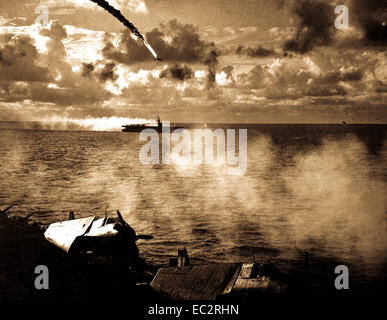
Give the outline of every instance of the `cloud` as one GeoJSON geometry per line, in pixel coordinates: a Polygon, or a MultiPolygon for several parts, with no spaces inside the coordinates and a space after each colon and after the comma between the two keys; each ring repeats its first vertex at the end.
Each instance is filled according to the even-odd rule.
{"type": "MultiPolygon", "coordinates": [[[[136,13],[148,13],[148,9],[145,1],[141,0],[107,0],[111,5],[120,10],[129,10],[136,13]]],[[[41,0],[41,4],[50,6],[61,7],[67,7],[71,6],[81,8],[99,10],[98,6],[93,3],[89,0],[41,0]]]]}
{"type": "Polygon", "coordinates": [[[115,7],[121,9],[119,10],[124,10],[126,9],[136,13],[148,13],[148,9],[145,1],[141,0],[109,0],[109,3],[115,7]]]}
{"type": "MultiPolygon", "coordinates": [[[[172,19],[168,24],[161,24],[159,29],[154,29],[150,32],[146,34],[146,38],[158,54],[164,61],[180,63],[194,63],[205,64],[208,68],[207,87],[212,88],[216,82],[216,68],[220,52],[216,47],[214,43],[201,40],[200,36],[196,27],[190,24],[182,24],[172,19]]],[[[108,35],[105,41],[105,46],[102,50],[102,53],[105,58],[126,65],[131,65],[142,62],[152,61],[153,59],[141,41],[134,39],[132,35],[125,31],[120,34],[118,45],[113,44],[112,40],[108,35]]],[[[175,75],[179,76],[178,69],[174,68],[174,72],[178,72],[175,75]]]]}
{"type": "Polygon", "coordinates": [[[322,0],[315,1],[309,0],[301,0],[294,3],[292,11],[299,17],[299,23],[297,33],[295,38],[288,41],[284,44],[284,51],[291,51],[301,53],[305,53],[311,50],[316,46],[331,45],[333,36],[332,34],[334,21],[335,20],[334,9],[330,4],[322,0]]]}
{"type": "MultiPolygon", "coordinates": [[[[319,116],[323,117],[334,110],[351,109],[363,115],[369,106],[374,114],[383,115],[382,109],[387,97],[386,54],[371,49],[347,46],[338,49],[338,36],[334,33],[328,46],[314,51],[317,41],[310,45],[305,53],[295,52],[282,57],[271,48],[280,48],[288,40],[299,40],[301,48],[304,37],[295,35],[294,27],[273,27],[264,32],[255,28],[247,29],[244,36],[241,28],[232,27],[220,29],[216,45],[207,38],[203,38],[197,27],[172,20],[146,34],[147,39],[165,61],[155,62],[141,41],[137,41],[130,32],[110,33],[80,28],[69,25],[63,26],[52,20],[46,29],[36,25],[19,27],[12,26],[0,27],[1,71],[7,70],[6,64],[18,57],[16,53],[28,48],[25,60],[11,66],[16,70],[0,73],[0,91],[1,117],[8,119],[54,115],[69,119],[123,117],[133,116],[141,118],[150,117],[157,111],[164,119],[179,117],[182,122],[193,117],[207,122],[206,116],[215,121],[221,112],[224,121],[271,121],[294,120],[297,114],[301,117],[313,114],[319,122],[319,116]],[[245,44],[237,50],[241,55],[235,55],[238,44],[245,44]],[[264,58],[253,61],[252,57],[264,58]]],[[[365,33],[351,25],[351,32],[337,31],[338,35],[351,39],[355,34],[359,43],[365,33]]],[[[306,28],[300,31],[302,35],[314,33],[306,28]]]]}
{"type": "Polygon", "coordinates": [[[83,105],[88,106],[96,103],[100,103],[112,96],[100,85],[91,81],[79,81],[71,87],[64,87],[46,86],[39,84],[32,84],[29,86],[30,94],[28,98],[34,101],[52,103],[59,105],[66,106],[83,105]]]}
{"type": "Polygon", "coordinates": [[[71,106],[82,105],[87,106],[97,103],[101,103],[110,97],[111,93],[106,90],[100,80],[114,79],[114,64],[107,64],[99,71],[97,79],[84,77],[81,72],[73,72],[72,68],[67,61],[67,54],[63,42],[67,37],[67,31],[57,22],[51,21],[47,28],[41,28],[35,35],[35,42],[42,41],[41,37],[46,38],[44,45],[40,43],[45,49],[45,53],[39,53],[33,40],[29,35],[10,35],[5,39],[5,43],[0,46],[0,100],[4,102],[18,102],[29,101],[40,102],[44,104],[53,104],[57,106],[71,106]]]}
{"type": "Polygon", "coordinates": [[[387,0],[352,0],[351,7],[357,17],[357,20],[361,27],[364,32],[364,40],[373,44],[387,44],[387,0]]]}
{"type": "Polygon", "coordinates": [[[369,0],[365,1],[361,0],[349,0],[345,3],[349,9],[349,14],[350,26],[348,30],[338,30],[334,28],[334,24],[336,17],[334,10],[336,3],[329,0],[279,0],[279,8],[288,8],[298,17],[298,25],[296,35],[284,43],[283,51],[290,51],[304,54],[310,51],[317,46],[324,46],[337,45],[351,48],[355,47],[372,45],[373,46],[381,46],[387,44],[387,21],[386,0],[369,0]]]}
{"type": "Polygon", "coordinates": [[[112,62],[107,62],[105,65],[96,63],[95,64],[91,63],[82,63],[82,67],[81,70],[82,76],[91,79],[96,75],[98,79],[103,82],[110,80],[110,81],[114,81],[118,79],[118,75],[115,73],[116,65],[116,64],[112,62]]]}
{"type": "Polygon", "coordinates": [[[364,76],[363,71],[356,69],[348,69],[342,68],[338,70],[331,70],[333,69],[324,70],[310,58],[286,58],[282,59],[276,59],[272,64],[259,64],[252,68],[248,74],[239,75],[240,83],[246,83],[250,89],[257,90],[257,94],[270,99],[301,99],[308,96],[313,97],[347,96],[348,91],[343,83],[358,83],[364,76]]]}
{"type": "Polygon", "coordinates": [[[240,46],[236,49],[236,53],[239,55],[245,55],[251,57],[266,57],[270,56],[275,55],[275,51],[270,49],[266,49],[259,45],[256,47],[248,47],[240,46]]]}
{"type": "Polygon", "coordinates": [[[80,61],[85,62],[94,62],[98,60],[102,60],[103,58],[101,51],[104,47],[104,39],[106,35],[105,32],[92,30],[76,27],[70,25],[66,25],[65,29],[67,33],[67,38],[62,41],[65,46],[68,57],[75,63],[80,61]]]}
{"type": "Polygon", "coordinates": [[[160,73],[160,78],[167,78],[176,79],[182,81],[190,79],[193,77],[193,70],[189,67],[186,65],[174,64],[173,66],[169,66],[160,73]]]}
{"type": "MultiPolygon", "coordinates": [[[[197,28],[190,24],[182,24],[172,19],[169,23],[160,25],[160,28],[156,28],[146,34],[146,38],[158,54],[164,61],[202,63],[207,60],[209,52],[214,49],[215,45],[211,43],[201,40],[197,28]]],[[[107,37],[104,49],[102,51],[104,57],[117,62],[129,65],[140,62],[149,61],[153,59],[141,41],[136,40],[126,31],[122,31],[118,45],[114,45],[111,39],[107,37]]]]}
{"type": "Polygon", "coordinates": [[[234,81],[233,73],[234,67],[230,65],[226,66],[222,68],[222,73],[223,71],[226,75],[226,79],[228,79],[234,81]]]}
{"type": "Polygon", "coordinates": [[[99,74],[99,78],[101,81],[105,81],[109,80],[113,81],[117,79],[119,77],[115,74],[115,70],[116,64],[114,63],[107,63],[103,68],[99,74]]]}
{"type": "MultiPolygon", "coordinates": [[[[365,104],[382,106],[387,103],[387,97],[385,90],[387,83],[387,74],[386,70],[387,60],[387,55],[382,52],[376,55],[373,50],[368,50],[359,55],[354,55],[352,51],[344,51],[335,55],[328,55],[324,52],[313,51],[307,55],[294,55],[293,57],[279,58],[263,63],[259,63],[247,72],[238,73],[234,86],[239,101],[249,103],[267,103],[271,100],[276,104],[289,104],[332,105],[347,105],[356,110],[363,110],[365,104]]],[[[382,113],[382,109],[376,113],[382,113]]]]}
{"type": "Polygon", "coordinates": [[[9,23],[9,19],[4,18],[6,17],[0,16],[0,26],[7,25],[9,23]]]}
{"type": "Polygon", "coordinates": [[[60,41],[66,38],[67,37],[67,33],[63,26],[56,21],[51,21],[48,29],[46,28],[41,30],[41,35],[46,36],[54,40],[56,40],[60,41]]]}
{"type": "Polygon", "coordinates": [[[7,42],[0,46],[0,81],[24,81],[43,82],[51,80],[51,77],[47,68],[39,65],[37,61],[39,57],[38,51],[32,42],[32,39],[28,35],[23,36],[10,36],[7,42]]]}
{"type": "Polygon", "coordinates": [[[82,76],[84,77],[88,77],[88,78],[92,77],[93,73],[95,69],[95,67],[93,63],[82,63],[82,76]]]}

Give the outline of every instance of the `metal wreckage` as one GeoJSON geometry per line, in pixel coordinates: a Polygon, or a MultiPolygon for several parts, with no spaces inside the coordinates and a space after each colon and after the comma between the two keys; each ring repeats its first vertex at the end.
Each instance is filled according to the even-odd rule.
{"type": "MultiPolygon", "coordinates": [[[[62,250],[70,260],[82,266],[87,266],[87,272],[92,274],[94,286],[98,286],[103,281],[111,282],[118,283],[125,292],[130,292],[131,286],[142,287],[159,297],[176,300],[214,300],[240,297],[269,296],[273,295],[280,296],[304,290],[304,283],[301,279],[293,277],[282,272],[269,262],[231,263],[191,264],[186,248],[178,250],[178,257],[169,259],[169,265],[158,267],[148,264],[140,255],[136,242],[141,239],[153,239],[151,235],[137,235],[135,231],[123,218],[121,213],[117,210],[117,218],[108,217],[100,218],[93,216],[79,219],[75,219],[74,212],[70,212],[69,220],[50,224],[47,228],[37,222],[29,225],[33,228],[41,230],[49,243],[62,250]]],[[[0,212],[16,223],[28,224],[29,215],[25,218],[10,216],[6,213],[11,207],[0,212]]]]}

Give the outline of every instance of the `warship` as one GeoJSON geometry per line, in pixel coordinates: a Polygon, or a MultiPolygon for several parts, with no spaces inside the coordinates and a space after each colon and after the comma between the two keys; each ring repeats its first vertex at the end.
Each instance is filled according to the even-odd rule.
{"type": "MultiPolygon", "coordinates": [[[[161,121],[159,116],[157,114],[156,119],[156,124],[137,124],[123,125],[122,128],[122,132],[140,132],[146,129],[152,129],[160,133],[161,133],[163,128],[163,124],[161,121]]],[[[182,126],[170,125],[170,129],[174,130],[175,129],[180,129],[184,128],[182,126]]]]}

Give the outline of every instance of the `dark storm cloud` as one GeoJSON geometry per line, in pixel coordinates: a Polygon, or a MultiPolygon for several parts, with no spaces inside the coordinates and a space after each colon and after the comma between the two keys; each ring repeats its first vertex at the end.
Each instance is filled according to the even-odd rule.
{"type": "Polygon", "coordinates": [[[114,63],[107,63],[100,72],[98,76],[101,81],[106,81],[108,80],[115,81],[118,77],[115,73],[116,64],[114,63]]]}
{"type": "Polygon", "coordinates": [[[387,44],[387,0],[352,0],[352,9],[357,17],[358,22],[363,30],[365,34],[365,40],[374,44],[387,44]]]}
{"type": "Polygon", "coordinates": [[[223,66],[222,71],[226,73],[227,77],[227,79],[234,80],[232,73],[234,69],[234,67],[229,65],[224,67],[223,66]]]}
{"type": "Polygon", "coordinates": [[[118,77],[115,72],[116,64],[114,63],[106,63],[100,70],[96,71],[96,66],[97,68],[98,63],[95,64],[91,63],[82,63],[82,65],[81,72],[83,77],[91,79],[92,78],[93,78],[95,74],[101,82],[109,81],[107,80],[115,81],[118,77]]]}
{"type": "Polygon", "coordinates": [[[49,81],[51,78],[48,69],[37,64],[37,62],[39,55],[29,36],[14,36],[9,38],[6,43],[0,46],[0,80],[11,81],[49,81]]]}
{"type": "Polygon", "coordinates": [[[0,81],[0,101],[14,102],[24,100],[26,96],[28,96],[29,92],[28,91],[28,86],[26,83],[22,82],[18,82],[0,81]]]}
{"type": "MultiPolygon", "coordinates": [[[[297,32],[295,37],[284,44],[284,51],[291,51],[299,53],[305,53],[311,50],[316,46],[325,46],[333,44],[334,40],[334,34],[337,30],[334,27],[334,22],[337,17],[334,12],[335,6],[329,0],[308,0],[294,1],[290,0],[286,1],[278,0],[277,4],[282,8],[290,6],[292,11],[300,20],[297,32]]],[[[349,10],[349,14],[350,24],[361,28],[364,33],[364,38],[359,43],[359,39],[348,39],[340,45],[345,44],[351,46],[364,45],[385,45],[387,42],[387,0],[352,0],[347,3],[349,10]]]]}
{"type": "MultiPolygon", "coordinates": [[[[146,34],[146,38],[158,53],[165,61],[182,62],[202,63],[207,59],[208,53],[215,44],[201,40],[198,32],[198,28],[190,24],[182,24],[173,19],[169,23],[160,25],[160,28],[156,28],[146,34]]],[[[105,58],[121,63],[129,65],[146,61],[151,61],[152,59],[147,53],[147,49],[143,46],[142,41],[134,40],[128,32],[124,31],[120,34],[120,41],[116,48],[107,37],[105,45],[102,51],[105,58]]]]}
{"type": "Polygon", "coordinates": [[[82,67],[81,72],[82,70],[82,76],[85,77],[91,77],[95,69],[95,67],[93,63],[82,63],[82,67]]]}
{"type": "Polygon", "coordinates": [[[191,68],[186,65],[175,64],[172,66],[168,66],[167,69],[163,70],[160,74],[160,78],[168,78],[180,80],[182,81],[187,80],[192,78],[193,74],[193,72],[191,68]]]}
{"type": "Polygon", "coordinates": [[[364,75],[364,71],[356,69],[349,71],[330,71],[325,74],[318,77],[315,77],[311,83],[318,85],[319,84],[324,85],[335,84],[341,82],[353,82],[362,80],[364,75]]]}
{"type": "Polygon", "coordinates": [[[276,53],[272,50],[263,48],[263,47],[259,45],[256,47],[248,47],[240,46],[236,49],[236,53],[239,55],[245,55],[251,57],[266,57],[274,55],[276,53]]]}
{"type": "Polygon", "coordinates": [[[42,29],[40,33],[41,35],[46,36],[52,39],[61,41],[67,37],[67,33],[65,29],[64,29],[62,25],[55,21],[53,21],[49,29],[42,29]]]}
{"type": "Polygon", "coordinates": [[[316,46],[330,45],[332,42],[332,33],[335,19],[334,8],[325,1],[301,0],[294,3],[293,12],[299,17],[300,21],[298,28],[297,33],[295,38],[286,42],[284,46],[284,51],[291,51],[301,53],[305,53],[311,50],[316,46]]]}

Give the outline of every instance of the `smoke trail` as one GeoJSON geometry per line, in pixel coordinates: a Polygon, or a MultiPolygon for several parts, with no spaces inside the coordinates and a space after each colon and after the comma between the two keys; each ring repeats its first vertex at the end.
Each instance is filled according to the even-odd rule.
{"type": "Polygon", "coordinates": [[[365,34],[365,40],[374,44],[385,44],[387,41],[387,1],[373,0],[364,1],[356,0],[352,0],[352,9],[355,13],[357,17],[359,23],[365,34]]]}
{"type": "Polygon", "coordinates": [[[124,25],[129,29],[142,40],[146,40],[144,38],[137,28],[129,21],[125,18],[119,10],[110,5],[107,1],[103,0],[90,0],[93,2],[97,4],[104,9],[110,13],[124,25]]]}
{"type": "Polygon", "coordinates": [[[216,49],[212,49],[209,53],[207,57],[204,62],[208,67],[207,86],[208,89],[213,88],[216,81],[216,68],[218,64],[218,61],[219,53],[216,49]]]}
{"type": "Polygon", "coordinates": [[[292,11],[299,17],[300,21],[295,39],[288,40],[284,45],[284,50],[303,54],[312,50],[316,46],[323,46],[330,45],[333,40],[332,30],[333,31],[331,22],[334,21],[334,10],[332,5],[322,0],[313,1],[311,0],[303,0],[292,2],[292,11]]]}
{"type": "Polygon", "coordinates": [[[95,3],[107,11],[111,14],[138,37],[144,42],[144,44],[148,49],[157,61],[159,59],[156,53],[136,27],[129,21],[125,18],[119,10],[110,5],[107,1],[103,0],[89,0],[95,3]]]}

